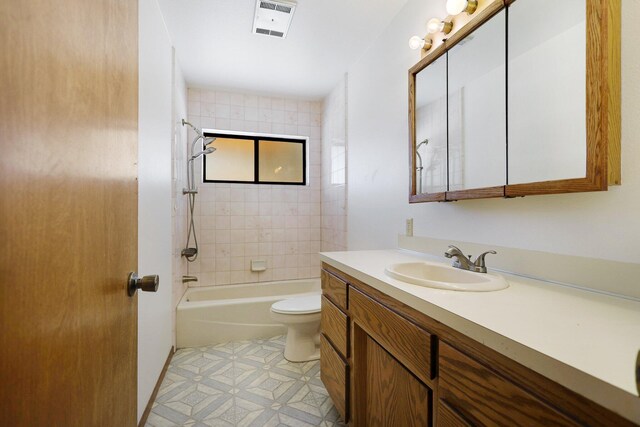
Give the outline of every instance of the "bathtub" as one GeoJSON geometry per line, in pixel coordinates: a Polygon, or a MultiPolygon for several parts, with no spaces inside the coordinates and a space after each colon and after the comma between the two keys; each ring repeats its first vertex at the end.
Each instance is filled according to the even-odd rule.
{"type": "Polygon", "coordinates": [[[320,279],[309,279],[234,285],[188,288],[177,307],[176,320],[176,343],[178,348],[203,346],[232,341],[271,337],[286,333],[286,326],[271,321],[270,308],[273,303],[280,300],[293,297],[321,293],[320,279]]]}

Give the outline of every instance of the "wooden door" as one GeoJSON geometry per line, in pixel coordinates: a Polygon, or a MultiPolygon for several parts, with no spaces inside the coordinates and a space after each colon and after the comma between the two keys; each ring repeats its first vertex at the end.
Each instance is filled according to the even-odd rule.
{"type": "Polygon", "coordinates": [[[0,10],[0,316],[0,426],[134,426],[136,421],[137,297],[128,298],[125,285],[128,273],[137,269],[137,0],[2,0],[0,10]]]}

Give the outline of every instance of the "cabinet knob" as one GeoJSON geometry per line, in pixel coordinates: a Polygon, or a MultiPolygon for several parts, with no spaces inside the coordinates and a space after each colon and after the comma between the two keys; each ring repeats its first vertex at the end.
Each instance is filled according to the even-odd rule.
{"type": "Polygon", "coordinates": [[[129,296],[132,297],[136,292],[139,289],[146,292],[157,292],[159,285],[159,275],[153,275],[143,276],[142,278],[138,277],[137,273],[131,272],[128,278],[128,285],[127,287],[129,296]]]}

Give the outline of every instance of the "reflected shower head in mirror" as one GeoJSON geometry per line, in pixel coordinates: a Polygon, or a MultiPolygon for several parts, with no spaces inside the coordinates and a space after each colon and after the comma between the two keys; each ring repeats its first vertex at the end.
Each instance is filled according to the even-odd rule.
{"type": "Polygon", "coordinates": [[[422,170],[423,169],[423,165],[422,158],[418,150],[423,145],[427,145],[429,142],[428,138],[420,142],[416,147],[416,154],[418,158],[419,162],[419,164],[417,168],[418,170],[422,170]]]}
{"type": "Polygon", "coordinates": [[[427,145],[429,141],[428,138],[420,142],[416,147],[415,152],[419,163],[416,169],[418,171],[419,175],[417,183],[417,194],[422,193],[422,172],[424,168],[422,158],[418,150],[423,145],[427,145]]]}
{"type": "Polygon", "coordinates": [[[416,150],[417,150],[423,145],[427,145],[429,142],[428,138],[426,139],[421,142],[416,146],[416,150]]]}
{"type": "Polygon", "coordinates": [[[207,146],[214,142],[214,141],[218,138],[209,136],[210,137],[204,137],[203,142],[203,146],[207,146]]]}

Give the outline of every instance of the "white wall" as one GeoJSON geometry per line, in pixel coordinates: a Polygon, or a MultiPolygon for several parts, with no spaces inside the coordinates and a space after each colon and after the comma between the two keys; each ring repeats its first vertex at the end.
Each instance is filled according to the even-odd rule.
{"type": "Polygon", "coordinates": [[[157,274],[161,277],[158,293],[138,292],[138,420],[143,413],[172,345],[172,231],[171,214],[172,196],[171,167],[172,132],[172,95],[173,73],[172,45],[156,0],[140,0],[139,5],[139,143],[138,166],[139,190],[138,223],[138,271],[140,275],[157,274]]]}
{"type": "Polygon", "coordinates": [[[349,123],[348,194],[348,233],[349,249],[381,248],[395,247],[397,234],[404,232],[405,219],[413,216],[415,235],[474,242],[633,262],[638,262],[640,250],[640,168],[636,167],[640,159],[640,122],[635,116],[640,109],[640,55],[633,42],[640,38],[640,28],[635,24],[640,18],[640,1],[622,1],[622,150],[623,186],[610,188],[609,192],[536,196],[514,199],[498,199],[408,205],[408,179],[407,70],[419,60],[418,53],[407,48],[407,40],[414,34],[424,34],[424,22],[432,16],[445,16],[443,1],[436,4],[418,0],[410,0],[381,36],[349,69],[348,118],[349,123]]]}
{"type": "Polygon", "coordinates": [[[346,75],[336,87],[324,100],[322,127],[321,196],[321,205],[322,225],[321,236],[322,240],[321,251],[337,251],[346,250],[347,246],[346,237],[347,184],[346,180],[347,136],[346,110],[347,102],[346,94],[348,84],[346,75]]]}
{"type": "Polygon", "coordinates": [[[188,119],[187,106],[187,87],[180,66],[177,61],[174,48],[173,102],[172,141],[172,204],[172,252],[173,262],[172,266],[173,280],[172,319],[174,344],[175,346],[175,319],[176,313],[175,309],[187,288],[187,284],[182,282],[182,277],[188,274],[188,263],[185,258],[181,256],[181,252],[185,245],[187,237],[188,205],[188,198],[182,192],[187,186],[187,171],[186,164],[188,147],[190,144],[187,137],[188,127],[182,125],[182,119],[188,119]]]}

